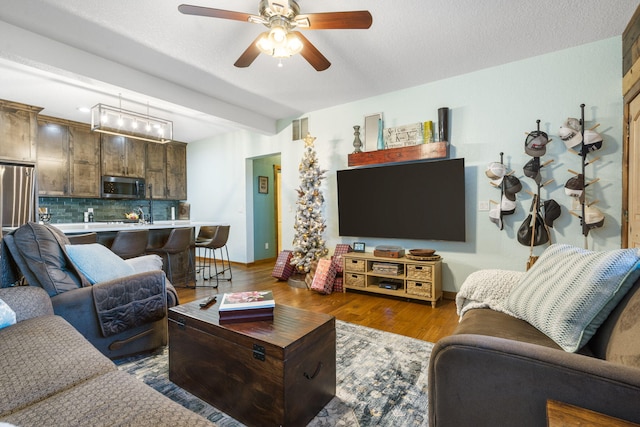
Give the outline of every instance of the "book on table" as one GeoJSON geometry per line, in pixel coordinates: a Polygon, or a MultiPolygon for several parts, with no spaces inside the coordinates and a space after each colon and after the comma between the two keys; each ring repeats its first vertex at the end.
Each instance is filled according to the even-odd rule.
{"type": "Polygon", "coordinates": [[[219,315],[220,323],[230,323],[265,320],[272,320],[275,303],[273,296],[272,291],[251,291],[247,292],[224,293],[219,309],[219,315]]]}

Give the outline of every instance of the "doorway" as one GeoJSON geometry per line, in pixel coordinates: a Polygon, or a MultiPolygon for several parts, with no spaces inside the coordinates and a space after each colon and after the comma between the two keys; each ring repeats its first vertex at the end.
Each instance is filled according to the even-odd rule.
{"type": "Polygon", "coordinates": [[[626,247],[632,248],[636,248],[640,247],[640,95],[637,95],[629,104],[629,126],[628,130],[629,134],[628,147],[628,168],[627,191],[628,198],[627,217],[628,221],[627,228],[627,243],[626,247]]]}
{"type": "Polygon", "coordinates": [[[275,154],[251,159],[252,167],[251,177],[252,181],[252,214],[253,229],[252,233],[253,241],[253,261],[276,259],[279,250],[280,242],[278,238],[279,230],[279,213],[278,208],[280,196],[280,170],[281,154],[275,154]]]}

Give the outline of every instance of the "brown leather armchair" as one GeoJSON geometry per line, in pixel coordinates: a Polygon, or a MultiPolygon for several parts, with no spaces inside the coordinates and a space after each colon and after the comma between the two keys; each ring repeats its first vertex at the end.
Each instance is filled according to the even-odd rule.
{"type": "Polygon", "coordinates": [[[53,226],[28,223],[4,236],[2,242],[2,287],[13,286],[17,283],[25,282],[29,285],[42,287],[49,294],[55,313],[68,321],[105,355],[112,359],[152,350],[167,344],[167,308],[177,304],[177,295],[174,288],[166,279],[164,272],[160,270],[147,271],[91,285],[70,258],[65,248],[69,241],[66,236],[53,226]]]}

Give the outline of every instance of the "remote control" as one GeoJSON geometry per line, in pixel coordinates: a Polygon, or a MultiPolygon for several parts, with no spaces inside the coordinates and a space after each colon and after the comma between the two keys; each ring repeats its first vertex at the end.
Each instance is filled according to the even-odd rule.
{"type": "Polygon", "coordinates": [[[199,304],[201,309],[203,309],[207,308],[216,302],[216,296],[214,296],[207,298],[207,299],[199,304]]]}

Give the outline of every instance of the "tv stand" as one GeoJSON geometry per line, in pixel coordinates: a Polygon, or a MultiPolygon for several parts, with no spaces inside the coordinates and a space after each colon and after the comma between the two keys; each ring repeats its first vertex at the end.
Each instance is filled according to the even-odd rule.
{"type": "Polygon", "coordinates": [[[343,263],[344,290],[349,289],[431,302],[432,307],[435,308],[438,300],[442,299],[442,281],[441,277],[442,263],[441,259],[430,261],[425,261],[410,259],[406,257],[396,258],[378,257],[368,253],[358,253],[350,252],[342,255],[343,263]]]}

